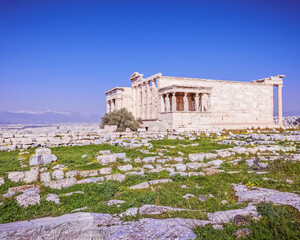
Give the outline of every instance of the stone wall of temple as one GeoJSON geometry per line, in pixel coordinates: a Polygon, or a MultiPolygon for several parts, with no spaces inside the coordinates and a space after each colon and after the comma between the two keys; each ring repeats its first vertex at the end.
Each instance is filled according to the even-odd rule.
{"type": "Polygon", "coordinates": [[[220,126],[224,125],[228,126],[233,125],[241,127],[246,126],[273,125],[273,85],[255,83],[223,81],[182,78],[166,77],[162,77],[159,82],[161,88],[173,85],[181,85],[193,87],[197,86],[202,87],[211,87],[212,89],[209,95],[209,108],[207,112],[185,111],[176,111],[176,115],[172,117],[163,115],[168,115],[167,112],[161,114],[161,121],[166,122],[169,126],[171,122],[172,128],[176,128],[180,127],[185,128],[196,128],[199,126],[220,126]]]}
{"type": "Polygon", "coordinates": [[[122,108],[127,108],[131,113],[133,110],[134,103],[132,100],[132,88],[130,87],[118,87],[106,92],[106,98],[107,112],[111,112],[115,110],[118,110],[122,108]]]}
{"type": "Polygon", "coordinates": [[[169,129],[180,130],[214,129],[231,128],[274,127],[273,116],[273,87],[278,86],[278,106],[278,115],[279,121],[278,126],[282,126],[282,81],[283,75],[274,76],[249,82],[227,81],[163,76],[159,73],[144,79],[143,75],[136,72],[130,78],[132,84],[131,88],[122,88],[118,87],[106,92],[107,113],[125,107],[137,118],[141,118],[146,129],[152,131],[156,131],[169,129]]]}

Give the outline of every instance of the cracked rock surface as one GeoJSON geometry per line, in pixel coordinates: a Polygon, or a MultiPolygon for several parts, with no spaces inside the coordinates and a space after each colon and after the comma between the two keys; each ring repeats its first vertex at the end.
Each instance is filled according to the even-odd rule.
{"type": "Polygon", "coordinates": [[[250,201],[256,203],[263,202],[261,201],[270,202],[277,205],[288,205],[293,207],[300,211],[300,196],[297,194],[286,192],[282,192],[275,190],[263,188],[256,187],[248,188],[247,187],[243,185],[233,184],[234,188],[237,197],[240,202],[250,201]]]}

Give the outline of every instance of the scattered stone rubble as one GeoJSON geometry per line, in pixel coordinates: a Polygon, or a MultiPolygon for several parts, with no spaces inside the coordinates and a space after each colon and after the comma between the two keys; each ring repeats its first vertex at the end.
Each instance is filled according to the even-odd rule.
{"type": "MultiPolygon", "coordinates": [[[[299,147],[292,142],[300,142],[300,131],[288,131],[281,133],[275,129],[266,134],[256,131],[248,130],[246,134],[236,134],[230,133],[224,137],[222,132],[214,133],[206,133],[205,135],[220,144],[230,144],[234,147],[218,150],[211,153],[200,152],[189,154],[187,158],[182,154],[178,157],[167,156],[168,148],[173,149],[177,146],[169,146],[164,149],[157,149],[153,156],[131,159],[124,153],[112,153],[108,150],[100,151],[94,162],[99,163],[99,169],[85,170],[69,170],[67,166],[52,163],[58,159],[48,147],[81,145],[106,143],[135,149],[149,155],[152,145],[148,140],[161,139],[167,136],[171,139],[187,139],[191,141],[200,137],[200,133],[188,133],[184,136],[153,133],[134,133],[128,132],[123,137],[121,133],[108,134],[98,133],[94,127],[86,128],[96,132],[76,133],[59,125],[59,129],[52,129],[47,132],[39,135],[31,129],[18,130],[10,132],[0,133],[0,151],[10,151],[16,149],[21,149],[20,157],[26,148],[39,146],[29,161],[30,171],[7,172],[8,180],[24,185],[9,188],[7,193],[3,194],[3,198],[15,198],[18,204],[26,208],[32,205],[40,204],[40,185],[54,189],[66,188],[78,184],[95,183],[100,184],[104,181],[112,180],[122,182],[129,175],[143,175],[148,172],[168,171],[169,177],[144,182],[127,187],[131,190],[154,188],[156,184],[167,184],[177,175],[186,177],[219,174],[226,172],[230,174],[240,173],[237,171],[229,171],[223,167],[225,163],[234,166],[240,163],[243,155],[247,156],[246,164],[250,167],[248,173],[263,174],[267,173],[268,163],[280,159],[287,161],[300,161],[299,147]],[[117,165],[118,173],[113,172],[112,166],[120,159],[123,165],[117,165]],[[277,144],[283,141],[287,144],[277,144]],[[33,137],[34,133],[40,136],[33,137]]],[[[300,198],[298,194],[256,187],[247,187],[243,185],[233,184],[233,188],[239,202],[250,202],[246,208],[210,213],[206,213],[208,220],[185,219],[178,218],[170,219],[160,219],[144,218],[135,222],[127,222],[121,219],[127,216],[143,216],[158,215],[171,212],[188,211],[192,210],[153,205],[145,205],[138,208],[130,208],[120,214],[112,215],[106,214],[78,213],[70,214],[55,218],[45,218],[15,223],[0,224],[0,239],[54,239],[67,237],[67,239],[91,239],[95,238],[114,239],[196,239],[192,229],[198,226],[211,225],[216,229],[222,229],[222,224],[232,222],[236,225],[249,225],[249,219],[260,220],[255,205],[262,201],[291,206],[295,208],[300,212],[300,198]]],[[[186,193],[182,199],[204,202],[213,195],[201,195],[186,193]]],[[[60,204],[60,195],[84,194],[78,191],[64,194],[48,194],[43,200],[60,204]]],[[[233,235],[237,237],[250,235],[249,229],[244,228],[239,230],[233,235]]],[[[119,207],[126,201],[115,199],[107,201],[107,205],[115,205],[119,207]]],[[[196,146],[198,144],[188,143],[182,147],[196,146]]],[[[5,178],[0,177],[0,185],[5,184],[5,178]]],[[[287,179],[283,182],[294,184],[292,180],[287,179]]],[[[73,210],[82,212],[87,207],[73,210]]],[[[228,204],[227,200],[223,200],[221,204],[228,204]]],[[[273,179],[265,178],[267,182],[273,179]]]]}
{"type": "MultiPolygon", "coordinates": [[[[0,224],[0,239],[44,239],[58,239],[59,237],[65,239],[105,239],[109,240],[118,239],[134,239],[138,240],[147,239],[165,239],[169,240],[178,239],[195,239],[196,236],[192,229],[198,226],[215,225],[225,223],[233,219],[235,215],[241,214],[248,217],[257,216],[256,206],[248,206],[247,208],[220,212],[211,215],[208,220],[186,219],[179,218],[163,219],[144,218],[138,221],[127,222],[120,219],[125,214],[113,215],[97,213],[79,213],[69,214],[54,218],[50,217],[13,223],[0,224]]],[[[127,215],[135,215],[138,213],[142,215],[155,215],[173,211],[186,211],[186,209],[180,209],[168,207],[151,205],[145,205],[138,209],[126,210],[127,215]]],[[[113,203],[110,204],[122,204],[123,202],[113,203]]]]}
{"type": "MultiPolygon", "coordinates": [[[[114,145],[118,145],[131,148],[138,148],[145,147],[150,148],[153,146],[146,139],[164,139],[167,135],[169,139],[181,139],[182,137],[175,134],[169,136],[167,132],[146,132],[142,130],[139,132],[114,132],[104,131],[100,129],[98,124],[57,124],[55,125],[30,126],[22,125],[0,125],[0,151],[12,151],[18,149],[27,149],[33,147],[44,146],[48,147],[67,146],[76,146],[107,143],[114,145]]],[[[281,135],[276,129],[274,133],[266,134],[252,134],[250,131],[248,135],[244,134],[232,134],[230,139],[221,140],[222,143],[227,144],[234,144],[239,146],[248,145],[256,145],[261,143],[261,141],[269,141],[269,144],[273,144],[276,141],[300,141],[300,134],[296,131],[291,131],[287,134],[281,135]]],[[[206,137],[211,137],[211,132],[206,132],[206,137]]],[[[190,141],[196,137],[189,136],[190,141]]],[[[222,134],[220,132],[216,132],[217,136],[222,134]]],[[[297,121],[299,121],[299,117],[296,117],[297,121]]],[[[225,157],[225,155],[219,157],[225,157]]]]}

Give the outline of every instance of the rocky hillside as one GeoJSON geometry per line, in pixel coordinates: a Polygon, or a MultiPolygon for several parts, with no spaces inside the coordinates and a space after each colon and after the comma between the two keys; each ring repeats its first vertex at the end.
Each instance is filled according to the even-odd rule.
{"type": "MultiPolygon", "coordinates": [[[[0,152],[0,239],[89,239],[124,240],[165,239],[169,240],[206,239],[235,239],[239,238],[258,239],[300,239],[300,184],[300,129],[281,130],[225,131],[213,133],[167,134],[140,133],[138,137],[129,136],[117,137],[106,135],[100,139],[79,143],[83,137],[75,134],[76,140],[68,145],[60,142],[48,148],[25,144],[20,144],[15,150],[11,148],[0,152]]],[[[12,144],[6,134],[2,140],[7,144],[12,144]]]]}

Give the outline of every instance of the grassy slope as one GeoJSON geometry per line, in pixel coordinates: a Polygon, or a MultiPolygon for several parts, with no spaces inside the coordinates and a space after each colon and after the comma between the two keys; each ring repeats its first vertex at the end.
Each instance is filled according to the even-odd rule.
{"type": "MultiPolygon", "coordinates": [[[[231,186],[232,182],[244,184],[251,182],[257,186],[284,191],[300,191],[300,163],[277,161],[270,163],[268,169],[269,173],[264,175],[258,175],[254,173],[246,173],[250,170],[244,161],[250,156],[240,155],[243,160],[236,166],[226,163],[221,164],[225,172],[211,176],[201,176],[188,178],[175,175],[171,183],[162,184],[146,189],[133,191],[128,187],[142,182],[156,179],[169,178],[169,172],[165,171],[158,173],[148,173],[144,176],[127,176],[125,181],[121,183],[115,182],[105,182],[101,184],[88,184],[76,185],[66,189],[58,190],[42,187],[40,205],[30,206],[25,209],[17,205],[15,199],[3,199],[3,204],[0,208],[0,223],[49,216],[58,216],[68,213],[77,208],[88,207],[86,211],[106,213],[120,213],[131,207],[138,207],[144,204],[154,204],[196,210],[195,212],[168,213],[158,216],[150,216],[158,218],[179,217],[189,218],[206,219],[204,212],[212,212],[245,207],[246,203],[238,204],[231,186]],[[74,194],[70,196],[60,196],[61,201],[60,205],[45,201],[47,194],[54,193],[59,195],[73,191],[83,191],[85,194],[74,194]],[[127,201],[119,207],[108,206],[104,203],[111,199],[118,199],[127,201]],[[202,203],[197,199],[199,195],[207,195],[211,194],[215,197],[210,197],[202,203]],[[197,197],[187,200],[182,197],[189,192],[197,197]],[[294,185],[285,183],[286,178],[295,181],[294,185]],[[227,174],[226,171],[239,170],[237,174],[227,174]],[[268,177],[279,181],[275,182],[271,180],[265,181],[262,177],[268,177]],[[227,204],[222,204],[221,200],[228,200],[227,204]],[[188,188],[181,188],[185,184],[188,188]]],[[[157,155],[157,149],[168,149],[162,152],[167,156],[179,156],[178,151],[182,152],[186,157],[189,153],[206,152],[228,147],[203,139],[193,141],[185,140],[164,140],[152,141],[153,147],[150,154],[141,153],[138,149],[128,149],[118,146],[112,146],[107,144],[97,145],[52,148],[52,152],[58,157],[57,163],[68,165],[68,169],[76,169],[81,170],[102,168],[95,161],[97,154],[100,150],[110,150],[114,152],[126,152],[126,156],[132,159],[138,157],[142,158],[157,155]],[[200,144],[197,146],[189,146],[196,143],[200,144]],[[83,154],[87,154],[86,158],[82,159],[83,154]],[[87,165],[90,161],[94,164],[87,165]],[[170,146],[177,146],[171,149],[170,146]]],[[[288,213],[278,216],[286,222],[280,223],[276,217],[281,210],[270,206],[270,212],[275,211],[273,219],[268,212],[260,222],[252,222],[250,228],[255,232],[250,236],[256,236],[259,240],[263,233],[268,237],[264,239],[276,239],[276,235],[272,235],[273,229],[279,227],[275,224],[282,224],[284,228],[283,232],[279,231],[278,236],[287,236],[288,232],[300,233],[293,224],[299,220],[299,216],[289,212],[288,208],[283,207],[288,213]]],[[[229,224],[224,227],[225,231],[219,231],[209,227],[199,228],[195,230],[200,239],[232,239],[232,233],[238,228],[229,224]]],[[[0,152],[0,175],[5,176],[6,171],[22,171],[18,160],[20,152],[0,152]]],[[[6,179],[6,183],[0,187],[0,193],[5,193],[9,187],[20,185],[11,182],[6,179]]],[[[28,154],[23,155],[23,163],[27,163],[30,156],[34,153],[34,149],[30,149],[28,154]]],[[[118,172],[117,165],[123,165],[121,160],[113,165],[113,172],[118,172]]],[[[139,166],[132,162],[132,166],[139,166]]],[[[291,235],[289,239],[293,239],[294,235],[291,235]]]]}

